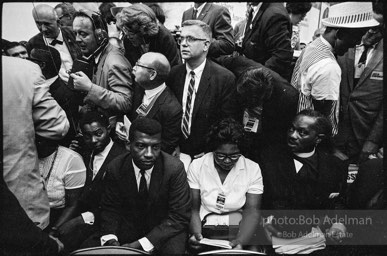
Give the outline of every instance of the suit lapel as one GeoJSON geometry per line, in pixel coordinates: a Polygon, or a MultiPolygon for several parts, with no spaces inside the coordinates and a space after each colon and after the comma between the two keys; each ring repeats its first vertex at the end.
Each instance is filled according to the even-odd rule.
{"type": "Polygon", "coordinates": [[[185,78],[187,73],[186,66],[187,65],[181,65],[181,70],[178,70],[176,78],[175,86],[175,90],[176,96],[180,104],[182,104],[183,90],[184,92],[185,78]]]}
{"type": "Polygon", "coordinates": [[[106,171],[106,167],[110,162],[113,159],[117,156],[122,152],[120,148],[117,143],[113,143],[113,145],[107,156],[104,161],[99,170],[95,178],[93,179],[96,180],[103,179],[104,176],[106,171]]]}
{"type": "Polygon", "coordinates": [[[247,29],[246,33],[244,37],[244,41],[245,41],[250,38],[250,37],[252,34],[253,29],[251,29],[257,27],[256,26],[259,19],[260,20],[261,17],[263,13],[267,7],[270,3],[263,3],[258,12],[251,23],[250,27],[252,28],[247,28],[247,29]]]}
{"type": "Polygon", "coordinates": [[[345,78],[347,81],[351,92],[353,90],[354,86],[354,63],[355,53],[354,48],[350,48],[348,51],[348,58],[346,58],[346,66],[347,72],[344,71],[346,70],[342,70],[346,73],[345,76],[346,76],[345,78]]]}
{"type": "Polygon", "coordinates": [[[205,5],[202,10],[198,17],[196,18],[199,20],[203,21],[204,17],[206,16],[210,9],[212,4],[206,3],[205,4],[205,5]]]}
{"type": "Polygon", "coordinates": [[[361,75],[358,82],[357,86],[364,82],[366,78],[370,75],[373,70],[374,72],[375,67],[383,60],[383,39],[381,39],[374,52],[373,55],[368,64],[361,75]]]}
{"type": "Polygon", "coordinates": [[[151,206],[154,201],[157,201],[160,189],[162,184],[163,178],[163,168],[162,153],[160,153],[160,154],[156,161],[152,172],[149,189],[149,193],[148,208],[151,206]]]}
{"type": "Polygon", "coordinates": [[[168,88],[165,88],[164,90],[156,100],[153,106],[150,110],[147,116],[148,118],[152,118],[157,114],[165,100],[167,95],[167,92],[166,92],[168,88]]]}
{"type": "Polygon", "coordinates": [[[136,82],[135,86],[133,100],[133,106],[132,113],[131,117],[132,121],[136,118],[137,118],[138,115],[136,111],[138,107],[142,104],[142,100],[144,95],[144,89],[142,89],[136,82]]]}
{"type": "Polygon", "coordinates": [[[196,95],[194,105],[192,117],[192,119],[193,121],[196,115],[197,114],[202,102],[206,97],[206,92],[210,85],[211,71],[211,62],[208,60],[206,60],[205,68],[204,68],[203,72],[199,85],[198,91],[196,95]]]}

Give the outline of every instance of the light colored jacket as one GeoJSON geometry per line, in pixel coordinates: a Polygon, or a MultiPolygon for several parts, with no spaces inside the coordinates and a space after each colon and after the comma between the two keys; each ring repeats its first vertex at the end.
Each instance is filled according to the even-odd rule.
{"type": "Polygon", "coordinates": [[[39,66],[29,61],[18,58],[2,56],[3,113],[3,171],[4,179],[7,185],[17,198],[19,202],[28,215],[37,226],[43,229],[49,224],[49,204],[43,181],[38,168],[38,161],[37,152],[35,144],[35,134],[50,139],[58,140],[62,138],[66,135],[69,128],[69,124],[65,112],[51,96],[39,66]]]}

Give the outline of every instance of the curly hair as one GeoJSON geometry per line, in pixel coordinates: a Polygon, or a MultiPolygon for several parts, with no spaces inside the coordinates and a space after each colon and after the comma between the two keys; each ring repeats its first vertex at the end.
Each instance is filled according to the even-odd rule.
{"type": "Polygon", "coordinates": [[[236,121],[232,118],[225,118],[220,120],[216,123],[212,125],[207,135],[206,141],[207,143],[207,152],[211,152],[215,150],[220,146],[224,144],[236,144],[241,151],[242,151],[244,143],[245,136],[244,131],[242,124],[236,121]]]}
{"type": "Polygon", "coordinates": [[[157,35],[159,30],[159,23],[157,19],[155,14],[151,8],[144,4],[134,4],[124,8],[116,15],[117,24],[116,22],[117,26],[120,30],[124,26],[129,28],[135,32],[140,32],[144,36],[151,37],[157,35]]]}

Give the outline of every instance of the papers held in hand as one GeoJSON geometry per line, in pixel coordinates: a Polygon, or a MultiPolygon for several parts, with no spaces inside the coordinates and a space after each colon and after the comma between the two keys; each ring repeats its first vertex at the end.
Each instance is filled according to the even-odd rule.
{"type": "Polygon", "coordinates": [[[226,240],[212,239],[211,239],[204,238],[200,240],[200,244],[203,244],[211,246],[219,247],[227,249],[231,249],[230,242],[226,240]]]}

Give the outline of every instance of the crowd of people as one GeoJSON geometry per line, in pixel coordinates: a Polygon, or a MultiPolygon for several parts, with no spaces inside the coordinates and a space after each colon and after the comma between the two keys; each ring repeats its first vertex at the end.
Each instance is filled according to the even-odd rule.
{"type": "Polygon", "coordinates": [[[71,3],[64,2],[54,7],[47,4],[35,4],[31,14],[40,32],[27,41],[19,42],[2,41],[3,113],[3,174],[1,180],[0,253],[6,255],[67,255],[79,249],[110,246],[159,255],[193,255],[222,248],[258,252],[269,255],[285,254],[342,255],[383,255],[385,247],[370,247],[366,245],[385,245],[385,234],[378,233],[385,224],[382,216],[375,216],[372,224],[361,228],[339,220],[326,222],[335,215],[345,216],[352,210],[386,209],[383,191],[383,37],[385,28],[381,1],[368,2],[343,2],[332,5],[311,43],[305,45],[298,59],[293,59],[292,26],[298,24],[312,7],[312,3],[247,2],[246,19],[232,28],[230,12],[226,7],[212,3],[197,2],[182,14],[180,33],[173,33],[162,24],[167,17],[158,3],[134,3],[126,7],[116,7],[114,3],[101,3],[98,13],[87,9],[76,10],[71,3]],[[282,223],[289,218],[316,219],[313,223],[282,223]]]}

